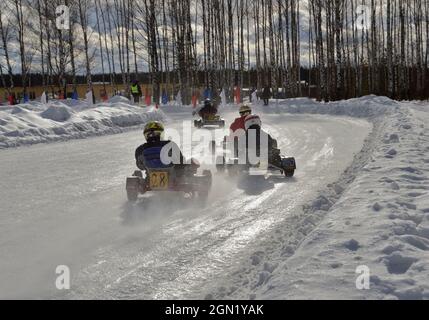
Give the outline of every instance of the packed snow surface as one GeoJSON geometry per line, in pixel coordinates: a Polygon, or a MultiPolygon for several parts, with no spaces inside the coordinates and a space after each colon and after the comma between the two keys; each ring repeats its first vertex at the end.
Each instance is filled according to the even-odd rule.
{"type": "MultiPolygon", "coordinates": [[[[114,135],[106,135],[140,127],[150,119],[163,119],[169,128],[181,130],[183,121],[191,121],[191,107],[173,105],[160,107],[162,111],[134,106],[122,97],[114,97],[109,102],[92,106],[81,103],[53,102],[47,105],[36,103],[0,108],[0,148],[1,174],[0,187],[0,298],[92,298],[153,299],[168,298],[249,299],[429,299],[429,102],[395,102],[385,97],[367,96],[338,102],[320,103],[304,98],[272,101],[268,107],[253,104],[254,112],[260,114],[264,125],[277,139],[283,153],[296,157],[298,167],[294,178],[287,180],[276,178],[232,179],[215,173],[211,196],[204,208],[178,195],[151,194],[132,205],[125,203],[124,178],[134,170],[133,151],[142,141],[141,132],[136,130],[114,135]],[[62,291],[55,289],[55,267],[66,264],[71,269],[71,289],[62,291]],[[20,145],[88,137],[92,135],[107,136],[20,148],[9,148],[20,145]],[[369,272],[369,288],[359,288],[361,269],[369,272]]],[[[237,114],[237,106],[228,105],[219,109],[228,124],[237,114]]],[[[201,136],[208,130],[196,130],[201,136]]],[[[202,165],[215,172],[214,166],[202,165]]]]}

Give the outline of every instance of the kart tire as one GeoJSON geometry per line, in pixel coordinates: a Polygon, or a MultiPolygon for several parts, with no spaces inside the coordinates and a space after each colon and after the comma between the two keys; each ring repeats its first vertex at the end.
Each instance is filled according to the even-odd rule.
{"type": "Polygon", "coordinates": [[[233,165],[229,165],[228,168],[228,176],[230,177],[234,177],[238,176],[239,172],[239,168],[237,166],[233,165]]]}
{"type": "Polygon", "coordinates": [[[204,189],[199,191],[198,192],[198,201],[201,205],[202,204],[206,203],[207,200],[209,195],[209,191],[204,189]]]}
{"type": "Polygon", "coordinates": [[[127,189],[127,198],[129,202],[133,202],[137,201],[138,196],[138,192],[137,190],[133,190],[129,189],[128,191],[127,189]]]}
{"type": "Polygon", "coordinates": [[[212,183],[212,174],[210,170],[203,170],[202,175],[205,177],[206,181],[206,187],[208,191],[211,189],[212,183]]]}
{"type": "Polygon", "coordinates": [[[139,170],[135,170],[132,176],[134,176],[138,177],[143,178],[142,172],[139,170]]]}
{"type": "Polygon", "coordinates": [[[210,143],[209,148],[212,155],[215,155],[216,151],[216,141],[212,140],[210,143]]]}
{"type": "Polygon", "coordinates": [[[226,172],[225,171],[225,158],[222,156],[218,156],[216,159],[216,168],[217,172],[222,173],[226,172]]]}
{"type": "Polygon", "coordinates": [[[294,171],[294,169],[290,169],[288,170],[284,170],[284,173],[285,177],[293,177],[295,169],[294,171]]]}

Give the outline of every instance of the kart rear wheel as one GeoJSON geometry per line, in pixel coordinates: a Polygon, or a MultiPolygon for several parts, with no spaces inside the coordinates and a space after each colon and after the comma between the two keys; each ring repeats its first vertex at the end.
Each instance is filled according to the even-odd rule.
{"type": "Polygon", "coordinates": [[[203,170],[202,174],[206,179],[206,189],[209,190],[211,189],[212,183],[212,174],[210,170],[203,170]]]}
{"type": "Polygon", "coordinates": [[[226,172],[225,171],[225,158],[222,156],[217,156],[216,159],[216,168],[217,172],[222,173],[226,172]]]}
{"type": "Polygon", "coordinates": [[[294,171],[294,169],[290,169],[288,170],[284,170],[284,173],[285,177],[293,177],[295,169],[294,171]]]}
{"type": "Polygon", "coordinates": [[[198,192],[198,201],[201,205],[202,204],[206,203],[209,195],[209,191],[207,190],[201,190],[199,191],[198,192]]]}
{"type": "Polygon", "coordinates": [[[234,165],[228,165],[228,176],[230,177],[234,177],[238,176],[239,172],[239,170],[238,166],[234,165]]]}
{"type": "Polygon", "coordinates": [[[127,198],[129,202],[133,202],[137,201],[138,195],[138,191],[129,189],[128,191],[127,189],[127,198]]]}
{"type": "Polygon", "coordinates": [[[210,143],[209,148],[212,155],[214,155],[216,152],[216,141],[214,140],[213,139],[210,143]]]}

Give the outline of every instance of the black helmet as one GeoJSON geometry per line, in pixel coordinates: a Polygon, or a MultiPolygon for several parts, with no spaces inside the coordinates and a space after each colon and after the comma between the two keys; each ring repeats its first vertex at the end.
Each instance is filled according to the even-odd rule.
{"type": "Polygon", "coordinates": [[[157,121],[150,121],[145,125],[143,133],[147,141],[148,140],[154,138],[161,138],[164,131],[164,126],[161,122],[157,121]]]}
{"type": "Polygon", "coordinates": [[[212,103],[210,99],[208,98],[204,100],[204,106],[207,107],[208,106],[212,106],[212,103]]]}

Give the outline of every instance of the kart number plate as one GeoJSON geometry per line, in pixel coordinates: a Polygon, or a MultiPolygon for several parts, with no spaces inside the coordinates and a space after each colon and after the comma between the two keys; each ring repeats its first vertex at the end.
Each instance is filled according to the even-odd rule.
{"type": "Polygon", "coordinates": [[[151,189],[159,189],[163,190],[168,188],[169,183],[169,179],[168,172],[158,171],[156,172],[152,172],[150,175],[150,179],[149,184],[151,189]]]}

